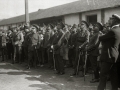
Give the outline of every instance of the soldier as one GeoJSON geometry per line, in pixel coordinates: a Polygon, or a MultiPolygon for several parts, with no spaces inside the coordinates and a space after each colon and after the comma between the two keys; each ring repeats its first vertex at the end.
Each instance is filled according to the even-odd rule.
{"type": "Polygon", "coordinates": [[[118,84],[117,67],[116,63],[118,59],[119,51],[118,51],[120,43],[120,16],[116,14],[113,14],[111,18],[109,20],[109,24],[111,28],[111,30],[106,34],[100,37],[99,39],[102,43],[103,46],[102,47],[101,58],[100,56],[101,64],[100,77],[100,81],[98,87],[98,89],[96,90],[104,90],[106,86],[107,76],[110,72],[110,76],[112,88],[111,90],[118,90],[118,84]]]}
{"type": "Polygon", "coordinates": [[[5,59],[5,55],[7,57],[6,53],[6,49],[7,37],[4,31],[3,30],[0,37],[1,43],[0,41],[1,46],[2,56],[2,61],[6,60],[5,59]]]}
{"type": "Polygon", "coordinates": [[[42,56],[43,54],[43,59],[44,63],[48,63],[48,51],[47,53],[49,41],[50,39],[53,35],[54,34],[51,29],[50,25],[48,25],[46,29],[46,33],[45,31],[43,42],[42,41],[43,47],[43,52],[42,56]]]}
{"type": "Polygon", "coordinates": [[[11,59],[12,61],[13,57],[14,51],[12,43],[12,31],[10,29],[7,34],[7,49],[8,55],[8,59],[11,59]]]}
{"type": "Polygon", "coordinates": [[[12,39],[14,50],[14,56],[13,63],[14,65],[15,61],[21,64],[22,63],[21,60],[22,46],[23,40],[24,42],[24,37],[22,32],[21,32],[19,28],[14,28],[13,31],[14,32],[13,37],[13,41],[12,39]]]}
{"type": "MultiPolygon", "coordinates": [[[[75,63],[74,72],[71,76],[77,75],[79,70],[79,65],[80,67],[80,68],[83,72],[84,61],[85,63],[84,58],[85,60],[85,55],[84,57],[85,53],[84,50],[86,45],[89,41],[89,38],[90,34],[88,30],[89,25],[88,24],[86,21],[82,21],[81,24],[81,31],[79,28],[77,33],[76,36],[75,45],[76,43],[75,47],[76,47],[75,51],[76,49],[76,54],[75,63]],[[80,52],[81,55],[79,55],[80,52]]],[[[80,75],[83,76],[83,73],[80,75]]]]}
{"type": "Polygon", "coordinates": [[[28,65],[27,69],[30,69],[32,63],[35,68],[37,67],[38,54],[37,51],[38,47],[40,44],[40,38],[38,33],[36,32],[39,30],[39,26],[35,24],[33,24],[30,29],[31,29],[31,34],[29,35],[28,44],[28,65]]]}
{"type": "Polygon", "coordinates": [[[67,67],[68,57],[68,50],[69,52],[68,41],[70,36],[70,32],[68,30],[68,25],[64,25],[66,26],[63,28],[63,33],[65,33],[63,40],[63,42],[61,48],[63,53],[62,57],[63,56],[64,63],[64,67],[67,67]]]}
{"type": "Polygon", "coordinates": [[[23,45],[24,49],[24,53],[25,57],[24,55],[26,61],[28,62],[28,40],[29,36],[31,33],[28,26],[25,25],[24,27],[25,31],[24,40],[23,45]]]}
{"type": "Polygon", "coordinates": [[[100,81],[99,80],[99,69],[97,59],[100,53],[99,52],[99,48],[98,50],[100,42],[99,41],[99,37],[101,33],[99,32],[103,30],[103,28],[102,24],[98,23],[96,23],[93,30],[94,32],[94,33],[91,37],[90,41],[88,45],[87,51],[89,52],[89,60],[90,60],[94,75],[94,79],[91,80],[93,81],[89,81],[92,83],[100,81]]]}
{"type": "Polygon", "coordinates": [[[69,50],[68,54],[69,60],[69,67],[73,67],[75,62],[75,39],[77,31],[76,33],[77,29],[77,27],[71,27],[73,28],[68,42],[69,50]]]}
{"type": "Polygon", "coordinates": [[[43,37],[43,33],[41,28],[38,32],[39,35],[41,39],[40,43],[40,47],[38,48],[39,60],[39,65],[43,66],[43,65],[42,52],[42,47],[43,37]]]}
{"type": "Polygon", "coordinates": [[[64,75],[62,74],[66,73],[64,71],[64,62],[62,56],[60,54],[60,48],[62,44],[62,40],[61,42],[62,38],[63,40],[64,34],[62,31],[62,25],[59,23],[57,26],[57,32],[54,36],[53,45],[51,45],[51,48],[53,48],[54,52],[55,63],[56,71],[57,71],[56,74],[64,75]]]}

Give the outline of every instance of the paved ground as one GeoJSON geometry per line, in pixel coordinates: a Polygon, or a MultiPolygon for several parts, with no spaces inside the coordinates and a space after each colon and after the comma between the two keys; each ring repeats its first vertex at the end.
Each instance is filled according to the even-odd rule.
{"type": "MultiPolygon", "coordinates": [[[[66,70],[66,74],[64,75],[58,75],[54,74],[54,71],[49,69],[45,67],[40,67],[37,69],[26,70],[25,67],[25,66],[23,63],[22,65],[16,64],[13,65],[7,62],[1,62],[0,65],[0,90],[96,90],[98,83],[91,84],[89,81],[91,80],[92,76],[93,75],[86,75],[86,81],[84,81],[84,79],[78,76],[79,77],[70,77],[69,75],[72,73],[73,69],[67,68],[66,70]]],[[[105,90],[110,90],[110,84],[108,81],[107,85],[107,89],[105,90]]]]}

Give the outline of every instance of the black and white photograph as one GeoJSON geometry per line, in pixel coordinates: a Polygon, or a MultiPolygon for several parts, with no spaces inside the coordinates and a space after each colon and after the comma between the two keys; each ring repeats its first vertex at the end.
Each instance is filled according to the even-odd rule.
{"type": "Polygon", "coordinates": [[[0,0],[0,90],[120,90],[120,0],[0,0]]]}

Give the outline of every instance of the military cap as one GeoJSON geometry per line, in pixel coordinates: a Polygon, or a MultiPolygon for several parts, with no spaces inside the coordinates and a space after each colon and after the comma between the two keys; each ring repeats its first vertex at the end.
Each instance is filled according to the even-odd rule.
{"type": "Polygon", "coordinates": [[[113,14],[112,17],[109,18],[114,19],[120,20],[120,16],[117,14],[113,14]]]}
{"type": "Polygon", "coordinates": [[[29,29],[29,26],[28,25],[24,25],[24,29],[29,29]]]}
{"type": "Polygon", "coordinates": [[[89,26],[88,22],[84,21],[80,21],[84,23],[85,23],[88,28],[89,26]]]}
{"type": "Polygon", "coordinates": [[[37,24],[33,24],[32,27],[34,27],[38,30],[37,31],[39,30],[39,26],[37,24]]]}
{"type": "Polygon", "coordinates": [[[56,26],[60,26],[61,30],[62,29],[66,26],[61,22],[56,24],[58,25],[56,26]]]}
{"type": "Polygon", "coordinates": [[[100,31],[103,30],[103,26],[102,23],[97,22],[97,23],[94,25],[98,27],[100,31]]]}
{"type": "Polygon", "coordinates": [[[51,25],[49,23],[46,28],[47,29],[51,29],[51,25]]]}
{"type": "Polygon", "coordinates": [[[75,24],[74,23],[72,28],[77,28],[77,25],[75,24]]]}

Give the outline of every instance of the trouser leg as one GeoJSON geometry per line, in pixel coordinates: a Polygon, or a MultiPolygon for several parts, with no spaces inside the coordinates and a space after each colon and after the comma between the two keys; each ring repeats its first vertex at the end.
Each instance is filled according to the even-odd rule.
{"type": "Polygon", "coordinates": [[[118,77],[117,68],[117,64],[114,64],[111,68],[110,72],[110,76],[112,88],[112,90],[118,90],[118,77]]]}
{"type": "Polygon", "coordinates": [[[95,56],[89,55],[90,63],[91,61],[92,68],[94,72],[94,75],[95,79],[99,79],[99,74],[98,67],[97,63],[98,65],[97,60],[97,56],[95,56]]]}
{"type": "Polygon", "coordinates": [[[106,86],[107,77],[109,73],[110,69],[112,65],[112,63],[102,62],[101,66],[100,75],[100,81],[98,87],[98,89],[96,90],[104,90],[106,86]]]}
{"type": "Polygon", "coordinates": [[[64,61],[62,57],[62,56],[59,55],[58,58],[59,70],[61,73],[64,73],[64,61]]]}
{"type": "Polygon", "coordinates": [[[59,55],[57,54],[55,54],[55,65],[57,72],[60,72],[60,67],[59,69],[60,65],[59,67],[59,60],[58,62],[59,58],[59,55]]]}

